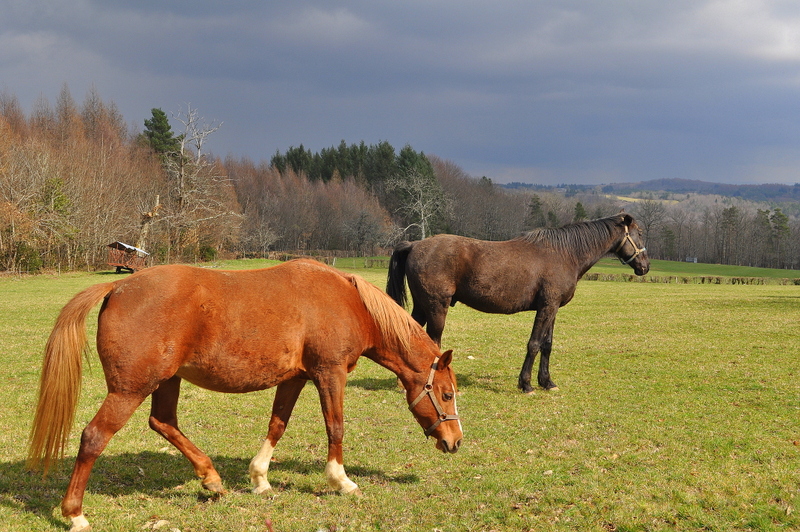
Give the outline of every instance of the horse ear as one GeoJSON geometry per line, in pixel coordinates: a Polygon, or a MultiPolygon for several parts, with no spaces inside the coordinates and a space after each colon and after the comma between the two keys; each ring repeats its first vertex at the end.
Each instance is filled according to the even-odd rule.
{"type": "Polygon", "coordinates": [[[628,214],[623,212],[623,221],[626,226],[631,226],[633,222],[633,218],[632,216],[628,214]]]}
{"type": "Polygon", "coordinates": [[[447,367],[452,362],[453,354],[452,349],[446,351],[442,354],[438,363],[438,368],[443,369],[447,367]]]}

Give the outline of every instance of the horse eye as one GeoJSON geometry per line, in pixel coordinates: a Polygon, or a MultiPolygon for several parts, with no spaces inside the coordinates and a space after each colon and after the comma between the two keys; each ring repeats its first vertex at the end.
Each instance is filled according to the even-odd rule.
{"type": "Polygon", "coordinates": [[[444,392],[442,396],[445,401],[451,401],[453,398],[453,394],[448,392],[444,392]]]}

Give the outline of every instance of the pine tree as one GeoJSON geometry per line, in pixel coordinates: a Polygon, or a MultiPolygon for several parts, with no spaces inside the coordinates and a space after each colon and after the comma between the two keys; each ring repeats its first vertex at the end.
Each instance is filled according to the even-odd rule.
{"type": "Polygon", "coordinates": [[[161,155],[171,155],[177,153],[180,148],[180,140],[173,133],[166,114],[160,108],[152,108],[152,118],[144,120],[145,130],[143,134],[147,142],[154,151],[161,155]]]}
{"type": "Polygon", "coordinates": [[[573,221],[577,222],[587,220],[588,216],[584,207],[580,201],[578,201],[575,206],[574,211],[574,217],[573,221]]]}
{"type": "Polygon", "coordinates": [[[525,223],[525,229],[532,229],[540,227],[545,227],[547,224],[547,220],[544,212],[544,208],[541,199],[537,194],[532,194],[528,207],[528,211],[525,223]]]}

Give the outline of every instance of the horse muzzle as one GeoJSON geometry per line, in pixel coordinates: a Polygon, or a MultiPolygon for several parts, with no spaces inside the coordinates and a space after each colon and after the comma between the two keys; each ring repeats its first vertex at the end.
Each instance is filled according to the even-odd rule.
{"type": "Polygon", "coordinates": [[[462,442],[461,438],[452,443],[445,438],[437,440],[436,447],[439,450],[443,452],[452,454],[457,452],[462,442]]]}

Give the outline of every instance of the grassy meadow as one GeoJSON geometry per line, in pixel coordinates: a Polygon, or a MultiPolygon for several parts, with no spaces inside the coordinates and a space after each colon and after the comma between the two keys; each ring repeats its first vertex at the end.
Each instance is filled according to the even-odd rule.
{"type": "MultiPolygon", "coordinates": [[[[217,394],[184,383],[178,415],[184,432],[214,460],[230,493],[216,501],[205,495],[187,460],[147,427],[148,408],[143,406],[110,444],[93,469],[84,504],[95,531],[149,530],[162,520],[160,531],[266,531],[265,519],[271,519],[275,532],[390,530],[395,531],[775,531],[800,529],[800,286],[601,282],[581,281],[574,300],[558,313],[550,372],[561,391],[523,395],[515,388],[534,314],[484,315],[461,305],[451,309],[442,347],[454,349],[460,392],[458,404],[464,427],[464,443],[458,454],[446,456],[435,450],[413,419],[391,373],[364,358],[350,377],[345,402],[345,467],[364,497],[342,497],[327,490],[323,471],[328,448],[316,391],[310,385],[302,394],[289,427],[276,452],[269,476],[275,492],[260,497],[250,493],[247,466],[264,437],[274,391],[240,395],[217,394]]],[[[102,371],[95,355],[83,378],[84,386],[67,461],[46,479],[23,468],[44,342],[60,307],[81,288],[116,277],[105,272],[0,279],[0,359],[4,375],[0,413],[0,521],[5,531],[57,531],[69,528],[59,509],[82,428],[94,414],[105,394],[102,371]]],[[[653,262],[653,273],[687,274],[685,268],[713,268],[696,275],[725,275],[721,266],[653,262]]],[[[385,282],[385,269],[366,269],[342,259],[337,266],[360,274],[381,287],[385,282]]],[[[627,269],[604,259],[596,268],[622,274],[627,269]]],[[[265,261],[242,261],[225,267],[263,267],[265,261]]]]}

